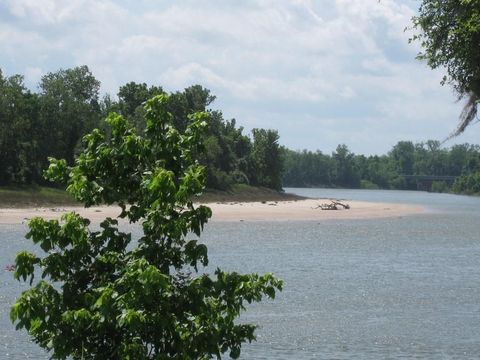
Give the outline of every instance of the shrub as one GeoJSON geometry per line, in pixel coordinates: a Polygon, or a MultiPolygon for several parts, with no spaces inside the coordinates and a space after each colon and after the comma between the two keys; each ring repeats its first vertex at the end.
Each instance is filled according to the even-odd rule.
{"type": "Polygon", "coordinates": [[[363,179],[365,180],[361,180],[360,185],[361,189],[367,189],[374,190],[379,189],[379,186],[376,184],[368,180],[363,179]]]}

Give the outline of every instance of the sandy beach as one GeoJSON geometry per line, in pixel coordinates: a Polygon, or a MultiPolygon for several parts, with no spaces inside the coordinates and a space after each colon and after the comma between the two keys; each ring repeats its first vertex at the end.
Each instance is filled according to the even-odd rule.
{"type": "MultiPolygon", "coordinates": [[[[213,214],[212,221],[268,221],[348,219],[360,219],[394,217],[398,217],[423,213],[425,209],[420,206],[401,204],[381,203],[357,201],[345,201],[351,209],[327,210],[321,210],[318,205],[331,202],[327,199],[306,199],[304,200],[253,202],[241,202],[211,203],[207,204],[212,210],[213,214]]],[[[20,224],[33,217],[38,216],[49,219],[59,218],[64,212],[74,211],[94,222],[99,222],[107,217],[116,217],[120,212],[119,207],[111,206],[109,207],[93,207],[89,208],[75,207],[41,208],[16,208],[0,209],[0,224],[20,224]]]]}

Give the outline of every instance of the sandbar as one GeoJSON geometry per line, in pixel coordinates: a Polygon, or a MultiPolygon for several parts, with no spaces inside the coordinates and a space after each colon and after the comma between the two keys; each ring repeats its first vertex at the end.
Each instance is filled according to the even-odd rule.
{"type": "MultiPolygon", "coordinates": [[[[329,199],[303,199],[301,200],[254,202],[229,202],[204,204],[211,208],[213,213],[211,221],[291,221],[310,220],[315,221],[335,219],[369,219],[399,217],[420,214],[426,211],[424,207],[416,205],[391,203],[382,203],[359,201],[342,201],[349,205],[351,209],[323,210],[318,206],[324,203],[330,203],[329,199]]],[[[74,211],[96,223],[108,217],[116,218],[119,214],[121,209],[117,206],[102,206],[89,208],[77,207],[37,208],[14,208],[0,209],[0,224],[21,224],[33,217],[38,216],[48,219],[60,218],[64,212],[74,211]]]]}

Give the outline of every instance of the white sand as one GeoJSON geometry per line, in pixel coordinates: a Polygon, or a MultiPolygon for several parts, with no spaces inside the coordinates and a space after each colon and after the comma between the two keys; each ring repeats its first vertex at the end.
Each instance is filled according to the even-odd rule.
{"type": "Polygon", "coordinates": [[[349,205],[351,209],[329,210],[321,210],[318,206],[324,203],[330,203],[330,200],[322,199],[306,199],[308,200],[288,201],[275,202],[271,201],[264,203],[257,202],[251,203],[219,203],[209,204],[213,213],[213,220],[222,221],[232,221],[247,220],[264,221],[305,220],[342,219],[357,219],[374,218],[397,217],[422,213],[426,210],[419,206],[400,204],[379,203],[355,201],[341,201],[349,205]]]}
{"type": "MultiPolygon", "coordinates": [[[[212,221],[271,221],[304,220],[349,219],[361,219],[395,217],[424,213],[425,209],[420,206],[400,204],[366,202],[356,201],[343,201],[350,205],[350,209],[332,210],[321,210],[317,205],[331,202],[326,199],[308,199],[306,200],[275,201],[242,203],[238,202],[222,203],[213,203],[207,204],[213,211],[212,221]]],[[[28,208],[24,209],[16,208],[0,209],[0,224],[20,224],[33,217],[38,216],[49,219],[58,218],[65,212],[74,211],[94,222],[99,222],[108,217],[116,217],[120,212],[120,208],[115,206],[108,207],[92,207],[87,209],[79,207],[43,208],[28,208]]]]}

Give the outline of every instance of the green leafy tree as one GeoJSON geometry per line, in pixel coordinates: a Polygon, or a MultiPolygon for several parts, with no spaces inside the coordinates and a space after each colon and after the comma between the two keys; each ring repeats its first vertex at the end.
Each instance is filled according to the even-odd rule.
{"type": "Polygon", "coordinates": [[[42,149],[44,159],[52,155],[66,159],[69,165],[73,164],[75,153],[83,136],[94,128],[98,126],[100,120],[101,110],[99,102],[99,91],[100,83],[93,75],[86,65],[50,73],[42,77],[40,84],[41,121],[45,124],[43,137],[48,145],[42,149]]]}
{"type": "Polygon", "coordinates": [[[391,186],[390,178],[392,177],[391,171],[389,171],[389,159],[386,155],[380,156],[375,155],[368,158],[368,167],[366,179],[367,179],[381,188],[385,189],[389,189],[391,186]]]}
{"type": "Polygon", "coordinates": [[[346,145],[342,144],[337,146],[336,151],[331,155],[335,163],[335,183],[341,187],[352,188],[356,188],[360,187],[360,178],[358,170],[355,165],[354,158],[355,155],[351,152],[346,145]]]}
{"type": "Polygon", "coordinates": [[[456,179],[451,189],[456,193],[465,194],[480,194],[480,171],[466,175],[463,175],[456,179]]]}
{"type": "Polygon", "coordinates": [[[161,87],[152,86],[148,87],[146,83],[141,83],[129,82],[119,88],[118,96],[119,100],[118,104],[119,112],[136,126],[137,130],[143,131],[145,127],[143,109],[144,102],[156,95],[165,94],[161,87]]]}
{"type": "Polygon", "coordinates": [[[393,181],[395,188],[408,189],[415,189],[415,182],[406,180],[401,176],[406,175],[411,175],[413,174],[415,154],[415,149],[414,144],[410,141],[400,141],[393,147],[389,154],[391,161],[391,165],[393,169],[393,173],[395,174],[393,181]]]}
{"type": "Polygon", "coordinates": [[[305,150],[301,152],[283,149],[284,157],[283,185],[286,186],[307,187],[314,186],[332,186],[332,175],[334,171],[334,163],[331,157],[324,154],[320,151],[313,152],[305,150]]]}
{"type": "Polygon", "coordinates": [[[23,83],[23,76],[19,75],[15,75],[8,77],[4,77],[0,69],[0,185],[15,183],[30,183],[38,180],[39,168],[39,161],[37,153],[42,144],[39,135],[42,129],[38,120],[38,97],[26,89],[23,83]]]}
{"type": "Polygon", "coordinates": [[[433,69],[445,66],[447,73],[442,80],[442,84],[448,83],[453,86],[459,97],[468,99],[460,118],[460,124],[452,136],[460,134],[475,118],[477,111],[477,104],[480,98],[480,49],[478,45],[480,41],[480,0],[423,0],[419,10],[419,14],[412,19],[414,28],[421,31],[410,40],[419,41],[423,49],[417,58],[427,61],[428,65],[433,69]]]}
{"type": "Polygon", "coordinates": [[[277,130],[256,129],[252,129],[253,141],[251,156],[253,169],[252,174],[254,184],[278,190],[282,190],[282,184],[283,158],[281,149],[278,143],[279,137],[277,130]]]}
{"type": "Polygon", "coordinates": [[[470,154],[470,150],[472,147],[467,144],[460,144],[452,146],[448,156],[448,173],[452,175],[457,176],[461,175],[466,169],[466,165],[470,154]]]}
{"type": "MultiPolygon", "coordinates": [[[[206,151],[194,154],[193,157],[206,167],[206,185],[211,188],[227,190],[238,177],[240,181],[248,182],[244,173],[243,174],[246,155],[242,152],[245,147],[245,139],[249,141],[248,137],[241,135],[242,129],[235,129],[235,121],[225,121],[221,112],[208,109],[209,105],[215,100],[215,96],[211,95],[210,90],[198,85],[193,85],[183,90],[172,93],[166,105],[167,110],[172,114],[174,127],[181,133],[185,132],[188,121],[188,114],[199,111],[206,112],[209,116],[204,120],[209,124],[202,140],[205,144],[206,151]]],[[[143,104],[150,97],[164,93],[163,88],[154,86],[149,87],[144,83],[140,84],[130,82],[120,88],[118,95],[119,99],[118,107],[121,113],[140,130],[145,129],[143,104]]]]}
{"type": "Polygon", "coordinates": [[[89,227],[89,220],[74,213],[65,214],[60,221],[37,218],[30,219],[27,237],[45,251],[44,257],[23,251],[17,255],[15,277],[32,282],[37,273],[43,278],[18,298],[11,310],[11,318],[18,328],[26,329],[35,342],[52,353],[52,358],[95,359],[208,359],[228,352],[233,359],[239,356],[242,342],[254,340],[255,325],[236,323],[236,319],[247,303],[260,301],[264,295],[273,298],[283,284],[271,275],[227,273],[217,268],[214,276],[198,273],[198,266],[208,265],[207,248],[195,239],[187,240],[193,233],[199,236],[212,211],[206,206],[194,206],[192,199],[204,189],[204,169],[192,159],[192,153],[197,152],[205,125],[206,113],[191,113],[185,132],[181,134],[172,124],[172,116],[165,110],[168,100],[167,95],[159,95],[146,102],[144,111],[146,128],[143,136],[137,134],[136,128],[120,115],[110,114],[106,121],[109,127],[108,137],[98,129],[84,137],[84,149],[71,168],[64,160],[52,160],[46,175],[51,179],[66,182],[68,191],[86,206],[101,204],[118,204],[121,218],[140,225],[143,232],[138,241],[132,243],[132,235],[119,230],[118,219],[106,218],[95,231],[89,227]]]}
{"type": "MultiPolygon", "coordinates": [[[[210,94],[210,90],[204,88],[200,85],[194,85],[185,89],[182,92],[178,91],[171,94],[169,103],[167,105],[168,111],[173,114],[175,127],[181,132],[185,131],[187,115],[192,112],[201,111],[207,111],[207,107],[215,100],[215,96],[210,94]]],[[[209,127],[208,132],[212,132],[218,129],[212,124],[212,120],[208,118],[209,127]]]]}
{"type": "Polygon", "coordinates": [[[407,175],[413,175],[414,159],[414,155],[415,149],[414,144],[410,141],[400,141],[391,149],[390,156],[393,161],[393,165],[395,169],[398,174],[407,175]]]}

